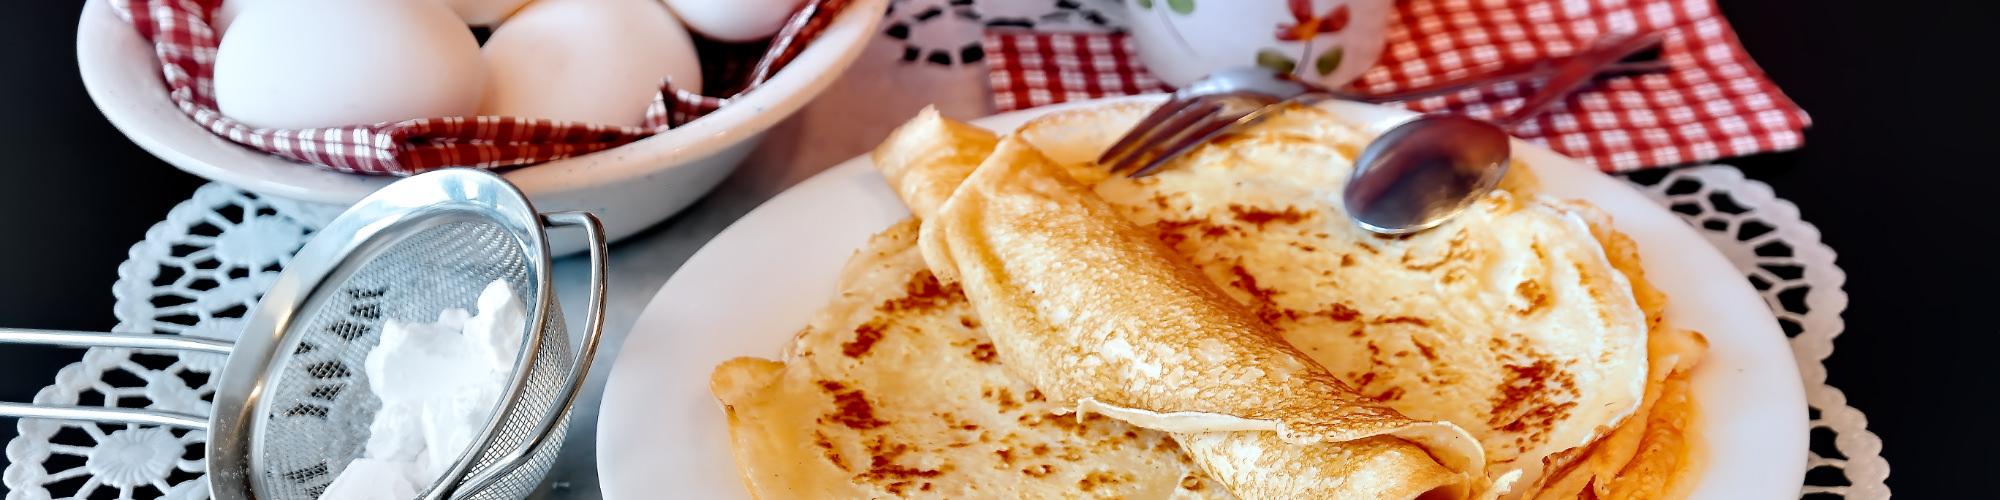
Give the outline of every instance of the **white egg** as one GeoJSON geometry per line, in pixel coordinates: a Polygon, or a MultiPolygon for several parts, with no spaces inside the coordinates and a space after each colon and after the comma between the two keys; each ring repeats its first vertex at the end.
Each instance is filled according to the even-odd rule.
{"type": "Polygon", "coordinates": [[[609,125],[637,126],[643,124],[646,108],[651,105],[663,80],[670,78],[676,87],[699,92],[701,85],[700,68],[692,40],[671,13],[655,0],[538,0],[523,8],[494,31],[483,48],[491,71],[479,114],[577,121],[609,125]]]}
{"type": "Polygon", "coordinates": [[[234,19],[243,11],[252,6],[279,1],[299,1],[297,0],[224,0],[220,6],[213,13],[210,20],[210,25],[218,35],[224,34],[234,19]]]}
{"type": "Polygon", "coordinates": [[[442,0],[454,10],[467,24],[477,26],[491,26],[499,24],[532,0],[442,0]]]}
{"type": "Polygon", "coordinates": [[[664,0],[690,29],[711,39],[726,42],[746,42],[764,39],[773,36],[796,9],[803,4],[803,0],[664,0]]]}
{"type": "Polygon", "coordinates": [[[486,70],[477,42],[465,24],[444,4],[431,1],[390,0],[286,1],[264,2],[239,14],[222,40],[216,56],[214,90],[221,113],[251,126],[285,128],[335,127],[433,117],[469,116],[478,110],[486,70]]]}

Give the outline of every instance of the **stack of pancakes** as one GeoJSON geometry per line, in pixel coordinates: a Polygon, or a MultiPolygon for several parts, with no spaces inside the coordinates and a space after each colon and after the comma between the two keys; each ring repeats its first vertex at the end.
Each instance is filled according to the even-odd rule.
{"type": "Polygon", "coordinates": [[[1538,197],[1524,167],[1459,218],[1417,235],[1386,238],[1358,229],[1339,210],[1341,185],[1366,137],[1318,109],[1296,107],[1242,133],[1202,146],[1157,175],[1139,179],[1112,178],[1090,161],[1148,110],[1136,104],[1051,114],[1006,137],[926,112],[894,133],[873,158],[916,216],[879,234],[849,262],[832,303],[816,315],[779,362],[745,357],[718,366],[711,384],[728,413],[737,459],[751,492],[759,498],[1662,498],[1685,494],[1696,470],[1687,374],[1705,348],[1698,335],[1661,324],[1665,298],[1644,282],[1633,246],[1590,206],[1538,197]]]}

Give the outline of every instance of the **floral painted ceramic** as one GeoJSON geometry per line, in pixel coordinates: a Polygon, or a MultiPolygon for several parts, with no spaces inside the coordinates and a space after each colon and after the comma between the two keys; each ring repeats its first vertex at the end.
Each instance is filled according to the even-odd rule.
{"type": "Polygon", "coordinates": [[[1127,0],[1130,28],[1145,65],[1154,75],[1170,85],[1181,86],[1222,68],[1257,65],[1286,72],[1334,88],[1352,81],[1377,60],[1384,44],[1383,34],[1391,0],[1127,0]]]}

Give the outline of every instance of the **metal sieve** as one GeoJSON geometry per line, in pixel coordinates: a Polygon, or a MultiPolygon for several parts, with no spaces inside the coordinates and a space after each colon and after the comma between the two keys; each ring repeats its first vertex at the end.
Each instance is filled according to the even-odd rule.
{"type": "Polygon", "coordinates": [[[248,315],[236,344],[189,337],[0,329],[0,342],[196,351],[227,354],[209,417],[140,409],[46,406],[0,402],[0,415],[178,427],[207,431],[207,482],[216,499],[316,499],[352,460],[361,457],[374,416],[382,407],[361,368],[367,353],[379,343],[387,319],[428,323],[447,307],[474,310],[479,293],[494,280],[506,281],[524,305],[528,321],[507,388],[469,449],[461,450],[449,471],[418,495],[423,499],[520,499],[532,492],[546,473],[562,443],[570,408],[596,349],[604,306],[606,253],[603,231],[595,216],[579,212],[537,214],[521,192],[497,175],[479,170],[445,169],[409,177],[384,187],[327,224],[298,253],[248,315]],[[550,279],[551,257],[543,230],[556,226],[581,226],[590,242],[591,284],[585,336],[574,358],[550,279]]]}

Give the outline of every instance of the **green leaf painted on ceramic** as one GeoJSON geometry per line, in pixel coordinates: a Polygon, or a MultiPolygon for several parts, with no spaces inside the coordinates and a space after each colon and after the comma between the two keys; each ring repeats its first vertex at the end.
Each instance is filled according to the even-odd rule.
{"type": "Polygon", "coordinates": [[[1136,2],[1139,7],[1149,9],[1153,7],[1153,0],[1136,0],[1136,2]]]}
{"type": "Polygon", "coordinates": [[[1168,8],[1177,14],[1187,15],[1192,13],[1194,9],[1193,0],[1167,0],[1168,8]]]}
{"type": "Polygon", "coordinates": [[[1259,51],[1256,56],[1256,65],[1274,70],[1280,72],[1289,74],[1295,70],[1297,65],[1295,61],[1276,49],[1265,48],[1259,51]]]}
{"type": "Polygon", "coordinates": [[[1339,67],[1344,55],[1342,48],[1336,47],[1318,57],[1315,62],[1315,68],[1320,76],[1325,76],[1331,73],[1339,67]]]}

